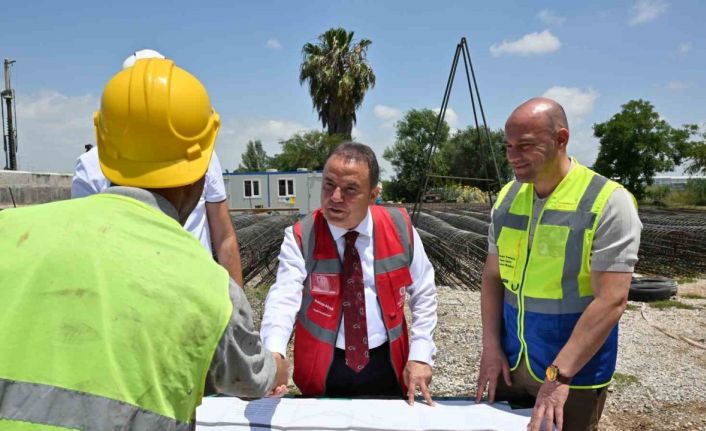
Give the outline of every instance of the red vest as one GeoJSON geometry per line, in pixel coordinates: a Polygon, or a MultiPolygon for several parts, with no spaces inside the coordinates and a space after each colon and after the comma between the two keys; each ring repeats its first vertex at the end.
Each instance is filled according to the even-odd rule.
{"type": "MultiPolygon", "coordinates": [[[[317,209],[294,225],[294,234],[304,257],[308,276],[304,283],[302,302],[295,325],[294,360],[294,381],[304,396],[319,396],[324,394],[327,376],[331,365],[342,312],[341,306],[342,264],[336,246],[321,209],[317,209]]],[[[404,394],[407,390],[403,380],[403,372],[409,354],[409,343],[404,312],[406,289],[412,282],[409,266],[412,262],[413,250],[412,224],[405,208],[387,208],[375,205],[370,207],[373,224],[375,287],[388,337],[392,365],[404,394]]]]}

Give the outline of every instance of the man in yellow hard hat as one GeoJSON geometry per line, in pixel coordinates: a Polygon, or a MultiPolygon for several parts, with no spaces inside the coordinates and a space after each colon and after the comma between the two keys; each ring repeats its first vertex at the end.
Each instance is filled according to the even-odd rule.
{"type": "MultiPolygon", "coordinates": [[[[205,175],[205,182],[203,192],[196,206],[187,219],[184,228],[198,238],[206,250],[212,253],[219,263],[228,271],[230,276],[242,287],[244,286],[237,236],[229,215],[226,188],[224,183],[220,161],[215,150],[211,154],[209,165],[205,175]]],[[[111,186],[111,182],[107,179],[101,169],[98,154],[97,148],[88,148],[76,161],[71,188],[71,198],[79,198],[99,193],[111,186]]],[[[165,58],[161,53],[150,49],[145,49],[134,52],[122,62],[122,69],[132,67],[138,60],[152,58],[165,58]]]]}
{"type": "Polygon", "coordinates": [[[115,186],[90,197],[0,212],[0,254],[13,257],[0,262],[0,347],[0,429],[153,429],[190,430],[206,384],[218,391],[238,396],[257,397],[273,392],[280,395],[287,378],[286,363],[261,346],[246,298],[227,273],[182,225],[198,201],[220,123],[203,85],[193,76],[166,59],[144,59],[114,76],[105,87],[99,111],[94,116],[101,169],[115,186]]]}

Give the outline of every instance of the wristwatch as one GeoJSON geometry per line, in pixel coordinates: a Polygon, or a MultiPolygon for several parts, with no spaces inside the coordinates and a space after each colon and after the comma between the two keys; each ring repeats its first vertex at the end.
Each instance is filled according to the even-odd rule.
{"type": "Polygon", "coordinates": [[[564,384],[570,384],[571,378],[563,375],[562,376],[557,365],[551,364],[546,370],[545,381],[558,382],[564,384]]]}

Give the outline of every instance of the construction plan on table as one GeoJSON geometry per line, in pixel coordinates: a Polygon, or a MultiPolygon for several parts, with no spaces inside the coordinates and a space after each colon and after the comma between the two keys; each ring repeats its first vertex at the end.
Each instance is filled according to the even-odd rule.
{"type": "Polygon", "coordinates": [[[273,430],[294,431],[331,431],[350,430],[373,431],[450,431],[491,430],[506,431],[525,430],[531,415],[531,409],[513,410],[507,403],[479,404],[467,399],[437,400],[434,408],[418,401],[411,407],[403,400],[355,399],[279,398],[266,398],[253,401],[246,401],[229,397],[206,397],[197,411],[197,431],[273,430]]]}

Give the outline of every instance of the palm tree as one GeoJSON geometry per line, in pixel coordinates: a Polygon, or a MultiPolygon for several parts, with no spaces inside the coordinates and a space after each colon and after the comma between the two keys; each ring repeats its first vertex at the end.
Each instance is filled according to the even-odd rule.
{"type": "Polygon", "coordinates": [[[302,85],[307,81],[314,108],[318,111],[319,118],[330,135],[340,135],[346,139],[350,139],[353,125],[356,121],[356,109],[361,106],[366,92],[375,85],[375,75],[366,58],[367,48],[373,43],[367,39],[363,39],[354,44],[354,33],[339,27],[330,29],[319,36],[317,43],[306,43],[302,48],[303,58],[299,78],[302,85]]]}

